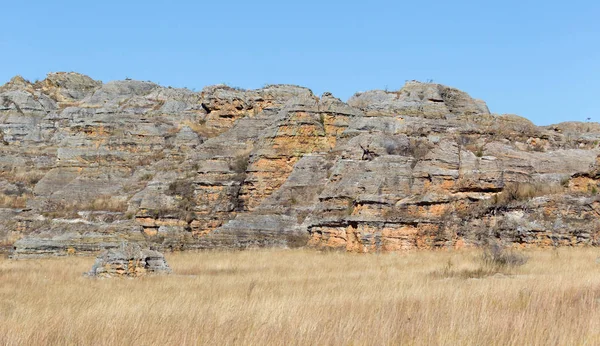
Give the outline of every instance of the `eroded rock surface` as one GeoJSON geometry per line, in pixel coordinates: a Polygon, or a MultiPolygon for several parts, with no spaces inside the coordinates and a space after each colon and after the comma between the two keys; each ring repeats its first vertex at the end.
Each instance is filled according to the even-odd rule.
{"type": "Polygon", "coordinates": [[[85,276],[105,278],[118,277],[139,277],[148,275],[167,274],[172,272],[165,259],[163,254],[158,251],[144,248],[137,244],[132,244],[128,243],[121,246],[119,248],[106,250],[99,255],[91,270],[85,276]]]}
{"type": "Polygon", "coordinates": [[[123,241],[148,243],[162,250],[253,247],[257,246],[334,248],[363,252],[474,246],[491,237],[522,246],[572,245],[598,245],[598,212],[600,124],[572,122],[540,127],[517,115],[495,115],[480,101],[457,89],[433,83],[408,82],[400,91],[369,91],[355,95],[346,103],[327,93],[317,97],[309,89],[290,85],[272,85],[252,91],[221,85],[207,87],[199,92],[160,86],[155,83],[129,80],[104,83],[76,73],[51,73],[45,80],[32,83],[17,76],[0,88],[0,249],[17,257],[94,254],[103,249],[116,247],[123,241]]]}

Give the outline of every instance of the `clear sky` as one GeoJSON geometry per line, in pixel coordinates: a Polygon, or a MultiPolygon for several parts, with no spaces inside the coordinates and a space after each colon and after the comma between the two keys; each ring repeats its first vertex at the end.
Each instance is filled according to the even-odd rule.
{"type": "Polygon", "coordinates": [[[372,89],[399,89],[407,79],[428,80],[456,87],[486,101],[492,113],[517,113],[541,125],[571,120],[583,121],[588,117],[600,122],[600,2],[596,0],[546,1],[511,0],[495,1],[383,1],[379,0],[345,1],[260,1],[131,1],[46,1],[3,1],[0,25],[0,84],[19,74],[31,80],[43,79],[47,72],[77,71],[103,81],[128,78],[153,81],[162,84],[199,90],[206,85],[224,83],[245,88],[258,88],[268,83],[290,83],[310,87],[317,95],[327,90],[346,101],[354,92],[372,89]]]}

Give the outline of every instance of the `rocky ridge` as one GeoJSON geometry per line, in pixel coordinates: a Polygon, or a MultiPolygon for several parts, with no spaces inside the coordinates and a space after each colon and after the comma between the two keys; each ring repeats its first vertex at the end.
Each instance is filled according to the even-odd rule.
{"type": "Polygon", "coordinates": [[[456,89],[433,83],[408,82],[400,91],[371,91],[355,94],[346,104],[327,92],[318,98],[307,88],[289,85],[272,85],[252,91],[221,85],[206,87],[200,92],[160,86],[151,82],[127,80],[103,83],[77,73],[51,73],[44,80],[33,83],[16,76],[0,89],[0,248],[14,257],[93,254],[102,249],[118,247],[123,241],[142,243],[163,250],[252,247],[257,246],[333,248],[359,252],[390,251],[475,246],[493,238],[520,246],[597,245],[600,124],[572,122],[540,127],[517,115],[492,115],[485,104],[456,89]]]}

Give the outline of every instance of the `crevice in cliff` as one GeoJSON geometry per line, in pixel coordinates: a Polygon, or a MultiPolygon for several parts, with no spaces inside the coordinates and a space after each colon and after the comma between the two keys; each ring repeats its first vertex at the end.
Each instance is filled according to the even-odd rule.
{"type": "Polygon", "coordinates": [[[203,109],[206,113],[206,115],[210,114],[212,111],[205,103],[201,103],[202,110],[203,109]]]}

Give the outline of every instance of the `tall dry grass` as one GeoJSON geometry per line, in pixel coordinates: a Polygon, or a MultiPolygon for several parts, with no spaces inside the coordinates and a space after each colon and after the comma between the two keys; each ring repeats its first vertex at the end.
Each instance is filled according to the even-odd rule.
{"type": "Polygon", "coordinates": [[[0,345],[52,344],[127,345],[233,344],[314,345],[352,344],[359,345],[419,344],[436,345],[563,345],[600,343],[600,264],[596,263],[598,249],[561,249],[557,251],[530,251],[525,265],[504,273],[473,278],[457,274],[477,271],[481,254],[473,252],[419,252],[407,254],[385,254],[359,255],[343,253],[320,253],[301,250],[285,251],[210,252],[167,254],[175,275],[134,279],[89,279],[81,276],[93,263],[93,258],[71,258],[19,261],[0,260],[0,345]]]}
{"type": "Polygon", "coordinates": [[[0,193],[0,208],[25,208],[26,206],[27,200],[27,196],[26,195],[20,196],[12,195],[8,195],[0,193]]]}

